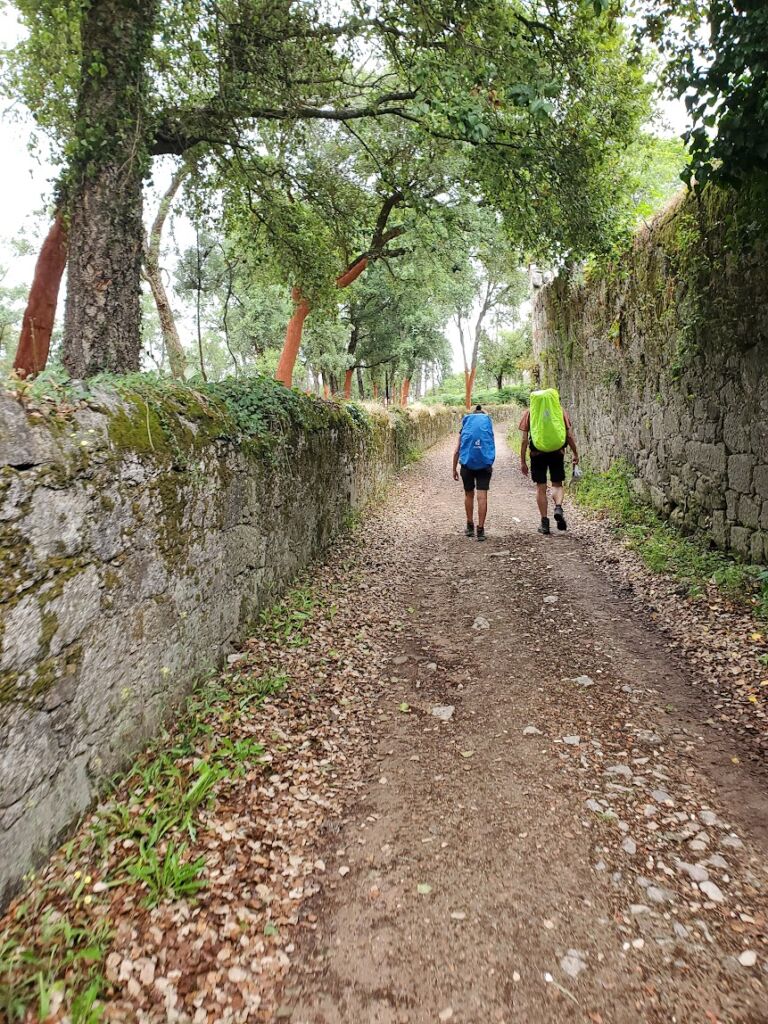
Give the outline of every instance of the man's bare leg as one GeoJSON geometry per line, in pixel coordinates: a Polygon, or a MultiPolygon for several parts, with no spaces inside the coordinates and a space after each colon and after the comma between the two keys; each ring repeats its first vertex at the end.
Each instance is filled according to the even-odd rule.
{"type": "MultiPolygon", "coordinates": [[[[536,499],[540,515],[542,518],[546,518],[548,509],[547,488],[547,484],[537,484],[536,499]]],[[[562,498],[562,486],[560,489],[562,498]]]]}
{"type": "Polygon", "coordinates": [[[484,527],[487,511],[488,492],[483,490],[478,490],[477,495],[478,517],[478,526],[483,529],[484,527]]]}
{"type": "Polygon", "coordinates": [[[474,521],[474,491],[465,492],[465,502],[466,520],[467,524],[472,524],[474,521]]]}
{"type": "Polygon", "coordinates": [[[562,505],[564,494],[564,485],[558,484],[552,487],[553,500],[555,505],[554,516],[558,529],[562,531],[567,529],[567,523],[563,512],[562,505]]]}
{"type": "Polygon", "coordinates": [[[552,495],[555,506],[562,505],[564,494],[564,484],[552,484],[552,495]]]}

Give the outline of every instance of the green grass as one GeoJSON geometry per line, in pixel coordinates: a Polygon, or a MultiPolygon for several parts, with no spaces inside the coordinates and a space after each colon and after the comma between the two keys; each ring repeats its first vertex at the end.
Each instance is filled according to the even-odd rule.
{"type": "Polygon", "coordinates": [[[583,508],[607,514],[616,528],[625,538],[629,547],[638,553],[647,567],[655,572],[668,574],[686,584],[691,596],[698,596],[714,583],[729,599],[751,606],[757,616],[764,619],[768,618],[768,568],[740,562],[723,552],[713,548],[704,535],[684,535],[677,527],[665,520],[650,506],[639,499],[632,488],[633,471],[626,462],[619,460],[605,474],[587,471],[575,489],[576,500],[583,508]]]}

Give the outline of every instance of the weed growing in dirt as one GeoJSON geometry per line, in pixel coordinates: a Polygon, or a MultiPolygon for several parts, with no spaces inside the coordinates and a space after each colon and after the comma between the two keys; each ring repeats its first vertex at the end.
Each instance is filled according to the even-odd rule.
{"type": "MultiPolygon", "coordinates": [[[[42,914],[35,949],[30,948],[23,940],[23,928],[27,914],[37,914],[40,908],[40,899],[20,904],[16,911],[14,925],[8,930],[0,943],[0,1018],[11,1023],[28,1020],[31,1009],[39,1020],[53,1019],[62,1005],[69,1005],[72,1024],[94,1024],[102,1019],[102,1010],[97,1002],[105,980],[94,967],[103,960],[111,940],[111,931],[105,922],[93,922],[76,907],[69,915],[49,910],[42,914]]],[[[73,879],[76,888],[82,879],[73,879]]]]}
{"type": "Polygon", "coordinates": [[[577,502],[589,510],[607,513],[616,529],[626,538],[629,547],[637,551],[647,566],[654,572],[669,574],[685,583],[692,597],[705,593],[707,586],[715,585],[731,600],[749,604],[760,618],[768,618],[768,571],[763,567],[741,563],[723,552],[713,549],[702,535],[685,536],[678,528],[661,518],[652,507],[639,499],[632,488],[633,469],[624,461],[618,460],[606,473],[586,472],[575,492],[577,502]]]}

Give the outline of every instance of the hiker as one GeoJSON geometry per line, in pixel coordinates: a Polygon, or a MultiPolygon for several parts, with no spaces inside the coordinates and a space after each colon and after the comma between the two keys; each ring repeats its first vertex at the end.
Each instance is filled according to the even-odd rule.
{"type": "Polygon", "coordinates": [[[530,475],[537,488],[536,498],[541,520],[538,532],[544,535],[550,535],[550,522],[548,514],[547,473],[551,482],[554,505],[554,517],[558,530],[566,531],[567,525],[562,505],[564,492],[565,472],[564,458],[566,445],[572,449],[574,468],[578,465],[579,459],[571,421],[567,411],[562,408],[557,390],[551,388],[531,392],[530,404],[520,421],[519,428],[522,434],[521,455],[521,470],[524,475],[528,475],[527,453],[530,448],[530,475]]]}
{"type": "Polygon", "coordinates": [[[468,538],[475,536],[474,513],[475,490],[477,493],[477,504],[478,522],[476,535],[478,541],[485,541],[485,523],[487,511],[487,497],[495,454],[495,441],[491,419],[478,404],[473,411],[463,417],[458,441],[453,456],[453,480],[459,480],[458,462],[462,463],[460,473],[465,493],[466,527],[465,534],[468,538]]]}

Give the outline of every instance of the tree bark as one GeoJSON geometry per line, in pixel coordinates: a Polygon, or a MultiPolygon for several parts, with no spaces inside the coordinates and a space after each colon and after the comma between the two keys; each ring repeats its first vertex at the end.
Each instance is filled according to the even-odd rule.
{"type": "Polygon", "coordinates": [[[470,410],[472,402],[472,394],[476,373],[476,366],[472,366],[470,371],[465,370],[465,406],[467,411],[470,410]]]}
{"type": "Polygon", "coordinates": [[[142,256],[142,183],[147,164],[145,133],[146,73],[158,0],[93,0],[85,8],[81,23],[82,58],[75,133],[76,157],[71,168],[69,268],[63,351],[64,364],[72,376],[80,379],[104,370],[121,373],[140,369],[140,279],[142,256]]]}
{"type": "Polygon", "coordinates": [[[402,383],[400,399],[400,404],[403,408],[407,406],[410,389],[411,381],[410,377],[405,377],[402,383]]]}
{"type": "Polygon", "coordinates": [[[362,367],[359,364],[356,368],[357,373],[357,377],[359,396],[360,400],[365,400],[366,396],[362,367]]]}
{"type": "Polygon", "coordinates": [[[183,379],[186,369],[186,356],[182,346],[169,300],[164,286],[159,260],[162,231],[173,201],[184,178],[190,171],[189,164],[184,163],[177,169],[168,188],[161,201],[144,249],[144,271],[156,304],[163,338],[168,354],[172,377],[183,379]]]}
{"type": "MultiPolygon", "coordinates": [[[[357,348],[359,337],[359,330],[357,324],[353,321],[347,352],[348,357],[353,357],[357,348]]],[[[348,402],[351,398],[352,381],[355,367],[351,366],[345,371],[344,397],[348,402]]]]}
{"type": "Polygon", "coordinates": [[[292,387],[293,372],[300,348],[304,322],[310,310],[309,304],[302,296],[299,287],[294,287],[292,291],[292,298],[294,305],[294,311],[289,321],[282,351],[275,374],[275,378],[287,386],[292,387]]]}
{"type": "Polygon", "coordinates": [[[38,373],[45,368],[48,358],[61,280],[67,261],[67,231],[64,221],[63,212],[59,209],[41,249],[36,265],[33,279],[29,294],[14,362],[14,369],[19,377],[24,377],[38,373]]]}

